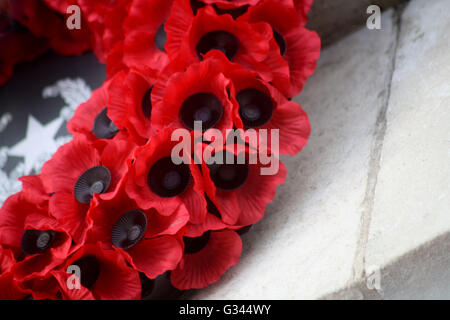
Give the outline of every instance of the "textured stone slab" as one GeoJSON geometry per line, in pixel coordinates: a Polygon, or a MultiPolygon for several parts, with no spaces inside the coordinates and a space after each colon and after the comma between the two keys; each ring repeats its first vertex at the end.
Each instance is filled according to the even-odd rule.
{"type": "MultiPolygon", "coordinates": [[[[381,296],[384,284],[384,297],[418,297],[424,295],[426,280],[431,269],[450,269],[447,256],[449,252],[445,245],[433,244],[433,254],[429,255],[423,250],[416,253],[425,259],[414,259],[414,250],[441,235],[450,232],[450,58],[450,21],[449,16],[450,4],[448,0],[427,1],[421,0],[413,0],[406,7],[401,19],[401,29],[395,69],[392,82],[391,93],[387,115],[387,128],[383,143],[382,156],[375,195],[366,254],[366,266],[377,266],[387,271],[386,277],[382,276],[381,296]],[[399,280],[403,278],[416,279],[416,284],[399,280]],[[400,258],[400,262],[396,262],[397,271],[388,266],[400,258]],[[407,284],[412,289],[406,290],[407,284]]],[[[436,296],[438,289],[432,290],[430,286],[430,296],[436,296]]],[[[450,299],[450,291],[446,288],[444,296],[450,299]]],[[[443,280],[448,277],[448,271],[441,274],[443,280]]],[[[433,276],[439,278],[439,273],[433,276]]]]}
{"type": "Polygon", "coordinates": [[[317,31],[321,37],[323,45],[328,45],[340,39],[347,34],[359,28],[365,24],[369,16],[366,12],[369,5],[378,5],[383,10],[387,9],[397,4],[404,2],[406,0],[319,0],[315,0],[308,16],[309,17],[308,28],[312,29],[317,31]]]}
{"type": "Polygon", "coordinates": [[[317,71],[307,84],[302,94],[296,98],[309,113],[313,130],[309,144],[299,156],[286,160],[288,175],[286,184],[279,188],[276,199],[267,209],[266,217],[244,236],[244,252],[239,265],[233,268],[216,284],[196,293],[195,298],[212,299],[314,299],[352,283],[354,277],[353,266],[359,240],[362,204],[365,196],[372,146],[378,117],[386,102],[395,40],[394,14],[390,11],[383,14],[384,25],[382,31],[370,31],[365,28],[340,42],[327,48],[322,54],[317,71]]]}

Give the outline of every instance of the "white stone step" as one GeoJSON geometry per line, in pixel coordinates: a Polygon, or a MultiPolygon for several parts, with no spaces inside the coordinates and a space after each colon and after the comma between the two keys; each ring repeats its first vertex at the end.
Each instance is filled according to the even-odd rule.
{"type": "Polygon", "coordinates": [[[202,299],[242,299],[393,298],[450,298],[450,63],[450,18],[450,0],[413,0],[401,11],[391,9],[382,14],[382,30],[363,29],[326,48],[322,53],[316,73],[310,78],[301,95],[295,99],[308,111],[313,129],[309,144],[299,156],[286,160],[288,175],[286,184],[279,188],[276,199],[268,208],[265,218],[244,237],[244,252],[239,265],[229,270],[218,283],[196,293],[194,297],[202,299]]]}

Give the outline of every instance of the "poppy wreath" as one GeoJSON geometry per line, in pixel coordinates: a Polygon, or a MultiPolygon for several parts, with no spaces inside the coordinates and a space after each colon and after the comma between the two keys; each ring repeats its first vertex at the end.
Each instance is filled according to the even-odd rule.
{"type": "Polygon", "coordinates": [[[21,177],[22,190],[6,200],[0,211],[0,299],[149,299],[161,297],[157,291],[172,292],[203,288],[217,281],[231,267],[237,264],[242,252],[242,234],[263,218],[267,204],[274,199],[277,187],[285,182],[286,170],[278,155],[297,155],[308,142],[310,126],[306,111],[290,99],[301,91],[306,80],[314,71],[320,52],[320,39],[316,33],[305,28],[306,16],[313,0],[98,0],[15,0],[0,3],[0,84],[11,76],[15,64],[30,60],[50,49],[64,55],[76,55],[92,49],[100,61],[107,64],[107,78],[101,87],[94,91],[90,99],[79,106],[66,127],[74,139],[61,147],[44,165],[40,174],[21,177]],[[66,9],[72,4],[81,8],[83,29],[71,31],[65,27],[66,9]],[[181,128],[192,148],[179,153],[180,162],[174,162],[173,151],[179,143],[172,138],[181,128]],[[262,174],[271,165],[257,157],[262,151],[279,164],[272,174],[262,174]],[[260,141],[276,141],[276,149],[260,141]],[[229,133],[233,128],[240,133],[230,139],[229,133]],[[255,133],[257,143],[249,139],[255,133]],[[232,163],[216,160],[234,159],[232,163]]]}

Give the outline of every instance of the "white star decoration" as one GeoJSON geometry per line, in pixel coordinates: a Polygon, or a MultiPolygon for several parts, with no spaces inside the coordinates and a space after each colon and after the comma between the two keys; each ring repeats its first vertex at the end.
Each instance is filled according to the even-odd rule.
{"type": "Polygon", "coordinates": [[[29,115],[28,122],[27,131],[25,139],[20,142],[9,149],[8,154],[9,156],[24,157],[25,174],[30,174],[34,165],[39,159],[41,157],[46,154],[52,154],[57,150],[58,146],[55,140],[55,136],[60,128],[64,120],[61,118],[57,118],[45,125],[43,125],[35,118],[31,115],[29,115]]]}
{"type": "MultiPolygon", "coordinates": [[[[59,146],[70,141],[72,136],[68,135],[55,137],[62,124],[71,118],[77,106],[89,98],[92,91],[82,78],[70,79],[66,78],[58,81],[50,86],[45,88],[42,94],[43,98],[53,98],[58,97],[62,98],[66,105],[61,107],[59,116],[54,120],[45,125],[41,124],[37,119],[30,115],[28,121],[26,136],[23,140],[10,148],[6,146],[0,146],[0,207],[5,200],[11,195],[21,190],[22,184],[17,180],[20,176],[39,173],[44,162],[50,159],[59,146]],[[5,171],[5,166],[9,156],[14,156],[23,158],[8,172],[5,171]]],[[[13,120],[13,116],[7,112],[0,117],[0,134],[13,120]]]]}

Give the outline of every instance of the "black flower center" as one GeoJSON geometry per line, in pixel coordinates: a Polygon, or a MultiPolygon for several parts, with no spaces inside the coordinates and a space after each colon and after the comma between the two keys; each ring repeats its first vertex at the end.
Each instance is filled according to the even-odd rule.
{"type": "Polygon", "coordinates": [[[23,235],[21,241],[21,247],[23,252],[30,255],[44,252],[44,251],[50,247],[55,237],[56,233],[55,231],[49,230],[45,231],[37,230],[31,229],[33,230],[26,230],[23,235]]]}
{"type": "Polygon", "coordinates": [[[186,164],[182,163],[178,165],[173,163],[171,157],[166,157],[157,161],[150,169],[148,177],[148,184],[151,190],[160,197],[173,197],[182,194],[187,188],[191,179],[190,169],[186,164]]]}
{"type": "Polygon", "coordinates": [[[202,236],[193,238],[189,237],[183,237],[184,243],[185,245],[184,254],[194,254],[200,251],[204,248],[205,248],[209,241],[211,232],[207,230],[202,236]]]}
{"type": "Polygon", "coordinates": [[[152,109],[151,94],[153,87],[152,85],[145,93],[142,100],[142,110],[145,117],[150,118],[152,109]]]}
{"type": "Polygon", "coordinates": [[[111,139],[120,131],[117,127],[107,115],[107,107],[105,107],[96,117],[94,121],[94,123],[92,131],[95,136],[100,139],[111,139]]]}
{"type": "Polygon", "coordinates": [[[237,157],[229,152],[225,151],[215,155],[215,158],[221,159],[220,163],[207,164],[210,171],[210,176],[214,183],[217,188],[228,191],[237,189],[241,187],[247,180],[249,172],[248,164],[244,163],[244,164],[237,163],[237,157]],[[234,159],[233,162],[235,163],[227,163],[227,159],[234,159]]]}
{"type": "Polygon", "coordinates": [[[84,204],[88,204],[92,198],[95,193],[104,193],[108,190],[111,180],[111,175],[109,169],[103,166],[97,166],[89,169],[84,172],[78,179],[74,187],[74,194],[77,201],[84,204]]]}
{"type": "Polygon", "coordinates": [[[214,4],[213,6],[217,14],[221,15],[226,14],[230,14],[234,20],[235,19],[236,19],[247,12],[249,7],[249,5],[245,5],[241,7],[228,9],[222,9],[216,6],[218,5],[214,4]]]}
{"type": "Polygon", "coordinates": [[[179,115],[182,122],[186,127],[192,130],[194,129],[194,121],[202,121],[202,130],[205,131],[213,127],[221,120],[223,113],[223,109],[221,101],[214,95],[210,93],[202,92],[193,95],[186,99],[181,106],[179,115]]]}
{"type": "Polygon", "coordinates": [[[83,286],[88,289],[92,288],[98,279],[100,274],[100,264],[95,256],[85,256],[72,263],[80,268],[80,281],[83,286]]]}
{"type": "Polygon", "coordinates": [[[284,56],[287,47],[285,39],[282,34],[277,31],[278,30],[273,29],[273,36],[275,40],[279,47],[281,56],[284,56]]]}
{"type": "Polygon", "coordinates": [[[114,225],[112,230],[111,237],[112,243],[115,247],[123,249],[127,249],[135,245],[142,239],[145,234],[147,226],[147,220],[146,216],[142,211],[138,210],[133,210],[124,214],[118,219],[114,225]]]}
{"type": "Polygon", "coordinates": [[[236,98],[239,104],[239,113],[244,124],[245,128],[255,128],[260,127],[270,121],[272,117],[274,108],[273,102],[269,96],[263,92],[256,89],[246,89],[241,91],[236,94],[236,98]]]}
{"type": "Polygon", "coordinates": [[[198,9],[202,8],[206,6],[206,4],[198,0],[190,0],[190,4],[194,15],[196,15],[198,10],[198,9]]]}
{"type": "Polygon", "coordinates": [[[166,32],[164,28],[165,23],[162,23],[157,30],[154,38],[154,42],[155,46],[161,51],[166,53],[165,48],[164,49],[167,40],[167,36],[166,32]]]}
{"type": "Polygon", "coordinates": [[[239,47],[239,41],[236,36],[226,31],[214,31],[206,34],[201,38],[197,45],[196,50],[199,57],[202,61],[202,56],[211,50],[216,49],[222,51],[227,57],[230,61],[234,58],[238,51],[239,47]]]}

